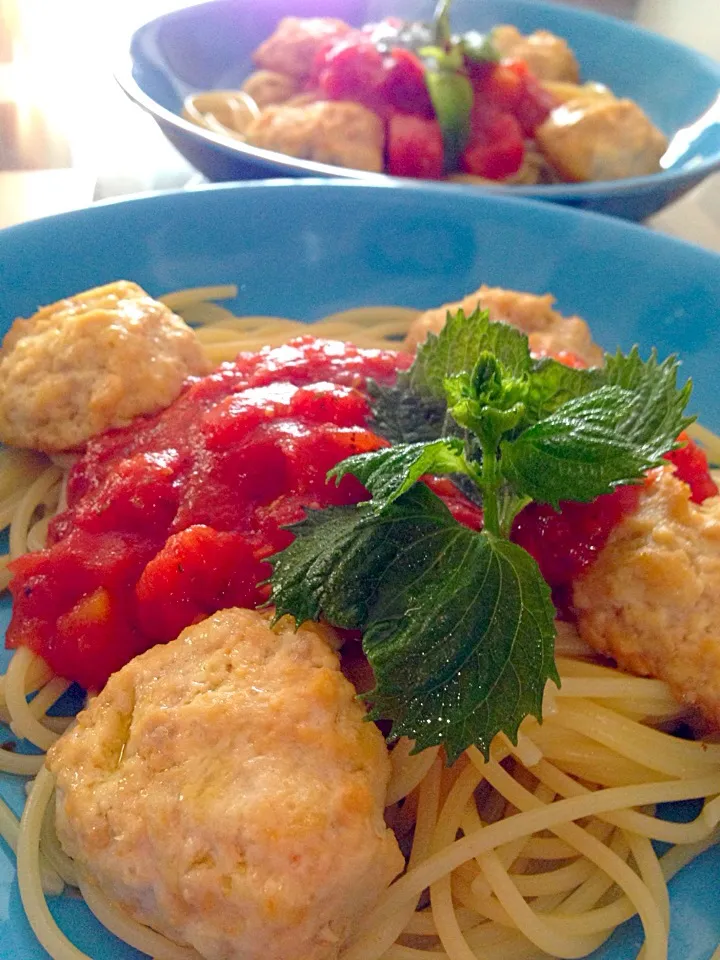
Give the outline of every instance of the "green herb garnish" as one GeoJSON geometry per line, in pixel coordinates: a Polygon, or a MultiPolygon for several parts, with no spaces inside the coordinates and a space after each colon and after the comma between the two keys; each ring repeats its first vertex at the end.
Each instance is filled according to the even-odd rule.
{"type": "Polygon", "coordinates": [[[516,741],[519,724],[528,714],[540,718],[545,681],[559,681],[553,655],[555,613],[548,588],[533,557],[508,539],[514,517],[531,500],[558,505],[561,500],[589,501],[621,484],[637,482],[675,446],[677,437],[693,420],[683,415],[692,387],[677,388],[677,359],[643,361],[637,351],[607,357],[603,369],[573,370],[549,359],[532,360],[526,336],[510,326],[490,322],[486,312],[450,315],[442,332],[423,343],[410,370],[399,375],[395,388],[370,387],[375,423],[396,446],[343,460],[327,476],[336,481],[351,473],[366,486],[371,499],[353,506],[308,511],[306,519],[293,527],[294,543],[273,558],[272,596],[277,618],[289,613],[297,622],[323,617],[336,626],[362,630],[364,648],[377,682],[366,698],[372,705],[371,718],[392,721],[392,735],[414,738],[416,751],[442,743],[451,762],[473,743],[487,755],[493,738],[501,731],[516,741]],[[458,523],[440,498],[420,480],[427,475],[458,477],[482,499],[485,528],[476,532],[458,523]]]}

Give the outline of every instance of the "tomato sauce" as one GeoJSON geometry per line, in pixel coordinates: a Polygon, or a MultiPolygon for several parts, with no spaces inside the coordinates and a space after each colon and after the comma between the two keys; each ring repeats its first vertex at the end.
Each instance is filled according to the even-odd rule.
{"type": "Polygon", "coordinates": [[[718,495],[718,487],[711,476],[706,453],[684,431],[678,439],[679,447],[665,455],[666,459],[674,465],[676,474],[679,478],[689,485],[693,502],[700,503],[707,499],[718,495]]]}
{"type": "Polygon", "coordinates": [[[258,585],[272,573],[266,558],[292,542],[285,525],[302,520],[305,508],[357,502],[367,494],[359,482],[348,476],[338,486],[324,482],[327,471],[343,458],[387,444],[365,426],[369,410],[362,389],[368,377],[389,383],[412,357],[392,351],[366,350],[306,336],[283,347],[242,355],[210,376],[192,381],[175,403],[161,413],[92,440],[71,472],[68,487],[68,507],[51,525],[48,549],[20,558],[13,566],[13,617],[7,633],[7,646],[25,645],[42,656],[57,673],[90,689],[100,688],[112,672],[155,643],[171,640],[186,626],[225,606],[255,606],[267,599],[269,587],[258,585]]]}
{"type": "MultiPolygon", "coordinates": [[[[110,674],[153,644],[174,639],[183,628],[226,606],[257,606],[269,597],[270,556],[292,542],[287,525],[302,520],[305,509],[356,503],[368,494],[354,477],[326,484],[326,472],[346,457],[388,445],[367,427],[369,408],[363,390],[368,377],[388,384],[413,358],[390,350],[361,350],[351,345],[304,336],[283,347],[242,355],[207,377],[192,379],[172,406],[152,417],[140,418],[129,427],[94,438],[69,474],[67,509],[53,520],[46,549],[13,562],[13,613],[6,639],[7,647],[27,646],[44,658],[56,673],[89,689],[100,689],[110,674]]],[[[592,561],[617,522],[636,505],[639,488],[625,487],[590,504],[565,504],[559,513],[543,505],[530,505],[517,518],[512,537],[535,556],[561,607],[572,582],[592,561]]],[[[682,448],[669,456],[697,499],[716,493],[702,452],[685,437],[682,448]]],[[[424,478],[460,522],[479,530],[483,514],[446,478],[424,478]]]]}

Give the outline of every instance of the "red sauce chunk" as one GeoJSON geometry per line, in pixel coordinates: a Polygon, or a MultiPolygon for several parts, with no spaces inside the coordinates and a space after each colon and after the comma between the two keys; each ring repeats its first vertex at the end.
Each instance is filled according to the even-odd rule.
{"type": "Polygon", "coordinates": [[[324,482],[327,471],[343,458],[387,445],[366,427],[368,405],[362,390],[368,377],[390,383],[412,357],[392,351],[367,350],[305,336],[283,347],[242,355],[207,377],[192,381],[176,402],[159,414],[94,439],[70,473],[67,510],[52,522],[48,548],[13,563],[13,614],[6,640],[8,647],[25,645],[43,657],[55,672],[90,689],[99,689],[113,672],[151,645],[173,639],[183,628],[221,608],[236,605],[255,607],[267,599],[269,588],[257,586],[272,573],[266,558],[287,546],[293,537],[283,526],[303,519],[303,508],[358,502],[367,495],[360,482],[349,476],[338,485],[324,482]]]}
{"type": "Polygon", "coordinates": [[[678,439],[680,445],[677,449],[666,454],[665,458],[674,465],[676,475],[690,487],[692,502],[701,503],[706,499],[718,495],[718,487],[710,474],[707,456],[703,450],[689,437],[687,433],[683,432],[678,439]]]}

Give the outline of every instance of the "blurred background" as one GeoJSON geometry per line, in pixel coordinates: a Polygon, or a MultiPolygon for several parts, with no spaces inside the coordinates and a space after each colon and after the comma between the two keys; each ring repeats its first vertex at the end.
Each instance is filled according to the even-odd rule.
{"type": "MultiPolygon", "coordinates": [[[[181,0],[0,0],[0,226],[85,205],[95,200],[141,191],[174,188],[201,182],[200,178],[163,138],[153,121],[128,101],[113,81],[113,66],[119,62],[133,28],[155,16],[191,3],[181,0]]],[[[720,59],[720,0],[571,0],[574,4],[630,20],[720,59]]],[[[678,203],[653,218],[652,226],[720,251],[720,175],[715,175],[678,203]]]]}

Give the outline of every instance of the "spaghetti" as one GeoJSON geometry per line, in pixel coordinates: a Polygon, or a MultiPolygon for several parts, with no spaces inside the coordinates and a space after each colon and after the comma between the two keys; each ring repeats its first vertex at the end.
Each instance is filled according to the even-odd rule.
{"type": "MultiPolygon", "coordinates": [[[[388,890],[342,954],[342,960],[468,960],[492,955],[493,960],[586,956],[607,939],[618,925],[637,914],[645,933],[644,960],[666,960],[669,919],[668,880],[689,861],[720,840],[720,745],[679,739],[668,732],[683,718],[682,710],[662,681],[630,676],[598,659],[568,624],[559,624],[556,651],[562,687],[547,686],[542,725],[530,717],[523,723],[517,745],[497,736],[488,762],[472,747],[450,768],[438,747],[413,756],[410,742],[401,739],[392,750],[387,819],[409,851],[407,871],[388,890]],[[699,813],[688,823],[669,822],[657,814],[657,805],[684,800],[700,801],[699,813]],[[653,840],[673,845],[662,856],[655,852],[653,840]]],[[[44,898],[67,884],[80,890],[90,908],[108,929],[141,952],[165,960],[197,960],[198,955],[133,920],[106,897],[62,851],[54,829],[53,778],[43,767],[43,755],[1,750],[1,771],[35,778],[21,822],[0,801],[0,831],[17,855],[21,896],[33,931],[55,960],[83,960],[84,955],[57,928],[44,898]]],[[[50,519],[63,505],[67,463],[57,465],[39,456],[4,450],[0,455],[0,518],[9,528],[9,553],[2,560],[6,586],[8,560],[42,546],[50,519]]],[[[281,318],[235,317],[212,301],[236,295],[235,288],[206,288],[169,295],[164,301],[194,326],[213,364],[234,358],[237,353],[279,344],[308,329],[305,324],[281,318]]],[[[72,719],[47,716],[67,685],[26,649],[16,651],[0,684],[0,716],[16,735],[44,752],[72,719]]],[[[313,335],[351,340],[363,347],[397,346],[417,312],[400,308],[376,308],[339,312],[312,326],[313,335]]],[[[715,458],[720,442],[700,427],[694,432],[715,458]]]]}

